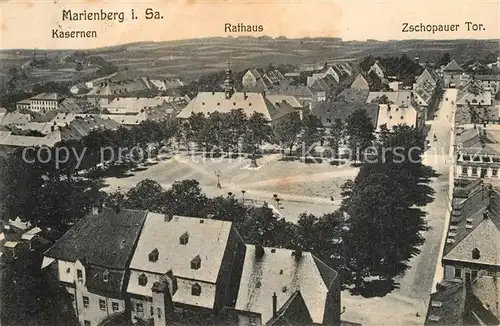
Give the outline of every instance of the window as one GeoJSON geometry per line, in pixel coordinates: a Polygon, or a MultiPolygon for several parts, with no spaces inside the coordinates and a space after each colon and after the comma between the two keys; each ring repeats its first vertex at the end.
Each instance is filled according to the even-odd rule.
{"type": "Polygon", "coordinates": [[[478,171],[478,169],[474,167],[472,169],[472,175],[475,175],[473,176],[477,175],[478,171]]]}
{"type": "Polygon", "coordinates": [[[249,325],[252,326],[253,326],[257,325],[257,318],[254,316],[250,316],[249,319],[249,325]]]}
{"type": "Polygon", "coordinates": [[[141,303],[137,303],[136,306],[136,310],[138,313],[142,313],[143,311],[143,304],[141,303]]]}
{"type": "Polygon", "coordinates": [[[83,303],[84,307],[89,307],[89,298],[87,296],[83,296],[83,303]]]}
{"type": "Polygon", "coordinates": [[[188,243],[189,237],[188,233],[186,232],[180,236],[179,240],[181,245],[186,245],[188,243]]]}
{"type": "Polygon", "coordinates": [[[487,274],[489,275],[487,276],[494,277],[495,277],[496,274],[495,271],[491,270],[488,270],[487,274]]]}
{"type": "Polygon", "coordinates": [[[475,259],[479,259],[480,257],[480,253],[479,249],[475,248],[472,251],[472,258],[475,259]]]}
{"type": "Polygon", "coordinates": [[[156,262],[158,259],[159,253],[158,249],[155,248],[149,255],[149,261],[154,262],[156,262]]]}
{"type": "Polygon", "coordinates": [[[473,280],[477,278],[478,272],[479,271],[473,270],[471,272],[471,279],[473,280]]]}
{"type": "Polygon", "coordinates": [[[468,171],[468,168],[466,167],[462,167],[462,173],[463,175],[467,175],[468,171]]]}
{"type": "Polygon", "coordinates": [[[91,326],[91,322],[87,320],[84,320],[84,326],[91,326]]]}
{"type": "Polygon", "coordinates": [[[99,299],[99,304],[100,310],[101,310],[105,311],[106,309],[106,304],[105,300],[99,299]]]}
{"type": "Polygon", "coordinates": [[[145,274],[141,274],[138,278],[138,284],[141,286],[146,286],[147,282],[147,278],[145,274]]]}
{"type": "Polygon", "coordinates": [[[114,311],[118,311],[119,309],[119,304],[116,302],[112,302],[112,310],[114,311]]]}
{"type": "Polygon", "coordinates": [[[201,266],[201,259],[199,255],[197,255],[191,262],[191,269],[195,269],[196,270],[200,268],[201,266]]]}
{"type": "Polygon", "coordinates": [[[498,169],[492,169],[492,176],[497,176],[498,174],[498,169]]]}
{"type": "Polygon", "coordinates": [[[69,296],[72,302],[74,302],[75,299],[75,295],[71,293],[70,292],[69,296]]]}
{"type": "Polygon", "coordinates": [[[103,280],[104,282],[108,282],[109,278],[109,274],[110,274],[108,270],[106,270],[105,272],[104,270],[103,276],[103,280]]]}
{"type": "Polygon", "coordinates": [[[161,308],[157,308],[157,317],[160,318],[161,318],[162,314],[162,312],[161,308]]]}
{"type": "Polygon", "coordinates": [[[454,277],[457,278],[462,278],[462,269],[458,268],[455,268],[455,273],[454,277]]]}
{"type": "Polygon", "coordinates": [[[327,123],[331,123],[331,119],[327,118],[326,121],[327,123]]]}
{"type": "Polygon", "coordinates": [[[191,290],[191,294],[194,296],[200,296],[201,292],[201,286],[197,283],[196,283],[192,285],[191,290]]]}
{"type": "Polygon", "coordinates": [[[154,314],[154,310],[153,306],[150,306],[150,313],[152,317],[154,314]]]}
{"type": "Polygon", "coordinates": [[[83,274],[82,270],[78,269],[77,270],[77,277],[78,279],[82,279],[83,278],[83,274]]]}

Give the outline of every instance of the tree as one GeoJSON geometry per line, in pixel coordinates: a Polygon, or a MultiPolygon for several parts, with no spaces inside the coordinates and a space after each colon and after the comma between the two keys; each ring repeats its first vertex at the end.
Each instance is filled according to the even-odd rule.
{"type": "Polygon", "coordinates": [[[382,279],[392,279],[402,273],[408,268],[408,261],[420,252],[418,248],[425,240],[421,234],[428,229],[424,218],[425,214],[419,207],[431,202],[432,188],[428,187],[433,170],[421,164],[421,154],[425,138],[420,130],[404,125],[393,127],[392,132],[385,134],[377,150],[376,160],[362,164],[359,174],[353,182],[344,186],[347,197],[343,200],[342,209],[348,214],[347,227],[344,237],[346,267],[353,273],[357,287],[361,287],[365,276],[377,276],[382,279]]]}
{"type": "Polygon", "coordinates": [[[199,182],[193,179],[174,182],[171,188],[163,193],[163,200],[164,204],[163,209],[163,213],[170,213],[180,215],[198,217],[205,217],[207,210],[208,199],[199,186],[199,182]]]}
{"type": "Polygon", "coordinates": [[[338,157],[339,155],[339,148],[343,138],[344,130],[344,125],[341,119],[337,118],[334,121],[328,137],[329,144],[332,151],[332,153],[334,157],[338,157]]]}
{"type": "Polygon", "coordinates": [[[245,152],[250,152],[252,161],[256,164],[255,159],[255,154],[265,142],[270,142],[272,134],[272,129],[267,120],[263,114],[258,112],[253,112],[251,116],[249,117],[244,135],[243,136],[243,148],[245,152]]]}
{"type": "Polygon", "coordinates": [[[448,52],[447,52],[443,54],[443,55],[439,60],[438,66],[445,66],[449,63],[451,62],[451,54],[448,52]]]}
{"type": "Polygon", "coordinates": [[[302,131],[303,129],[302,136],[303,144],[305,148],[304,155],[307,156],[307,154],[312,147],[322,139],[323,133],[322,125],[320,119],[314,115],[310,114],[304,116],[302,123],[302,131]]]}
{"type": "Polygon", "coordinates": [[[134,187],[129,190],[126,195],[128,208],[142,210],[149,210],[155,212],[159,212],[163,209],[164,205],[162,193],[163,193],[163,189],[161,185],[157,182],[150,179],[146,179],[141,181],[134,187]]]}
{"type": "Polygon", "coordinates": [[[289,149],[289,155],[292,155],[293,146],[296,144],[297,138],[301,131],[302,125],[300,117],[297,113],[293,113],[287,115],[283,118],[277,122],[274,130],[276,139],[279,144],[289,149]]]}
{"type": "Polygon", "coordinates": [[[370,119],[367,115],[365,110],[359,109],[349,115],[347,119],[346,126],[346,135],[348,139],[348,144],[351,151],[352,157],[360,158],[367,148],[372,145],[373,140],[375,140],[374,131],[374,127],[370,119]]]}

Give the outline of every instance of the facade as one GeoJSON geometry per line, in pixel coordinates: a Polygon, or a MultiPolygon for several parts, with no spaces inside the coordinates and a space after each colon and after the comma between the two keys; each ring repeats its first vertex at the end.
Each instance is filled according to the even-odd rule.
{"type": "Polygon", "coordinates": [[[500,129],[498,125],[487,125],[486,127],[472,126],[466,126],[465,129],[459,130],[457,134],[455,178],[476,179],[480,179],[490,183],[495,183],[499,179],[500,159],[500,129]]]}
{"type": "Polygon", "coordinates": [[[144,222],[148,212],[122,209],[117,208],[94,208],[90,214],[76,224],[55,244],[45,252],[42,268],[50,267],[51,271],[55,273],[61,283],[65,286],[81,325],[86,326],[98,325],[114,314],[123,313],[126,309],[125,293],[128,276],[128,267],[144,222]]]}
{"type": "Polygon", "coordinates": [[[164,284],[165,289],[164,293],[171,308],[168,312],[162,311],[161,315],[169,314],[172,319],[176,313],[182,314],[183,310],[197,310],[208,311],[218,314],[235,300],[235,292],[231,288],[230,282],[232,274],[238,267],[238,259],[243,256],[244,246],[242,239],[233,228],[231,223],[218,220],[173,216],[149,213],[130,265],[130,274],[127,291],[132,305],[131,321],[139,320],[148,321],[158,314],[158,307],[152,308],[155,304],[155,283],[164,284]]]}
{"type": "Polygon", "coordinates": [[[447,88],[457,88],[460,86],[461,80],[461,76],[464,72],[463,68],[460,67],[455,60],[452,60],[452,61],[442,69],[444,83],[444,87],[447,88]]]}
{"type": "Polygon", "coordinates": [[[350,88],[354,89],[365,90],[369,90],[369,85],[366,79],[360,74],[358,74],[358,75],[353,82],[350,87],[350,88]]]}
{"type": "Polygon", "coordinates": [[[367,71],[368,76],[371,72],[375,72],[375,73],[380,79],[384,79],[386,76],[384,67],[381,64],[378,60],[370,67],[370,68],[368,72],[367,71]]]}
{"type": "Polygon", "coordinates": [[[488,90],[494,94],[498,93],[500,90],[500,75],[475,75],[474,77],[477,82],[481,84],[482,87],[486,90],[488,90]]]}
{"type": "Polygon", "coordinates": [[[500,275],[500,205],[500,192],[478,181],[470,182],[459,181],[453,195],[451,218],[442,261],[444,268],[444,279],[450,281],[456,280],[470,283],[479,276],[484,275],[495,277],[500,275]]]}
{"type": "Polygon", "coordinates": [[[234,109],[242,109],[248,117],[254,112],[262,113],[267,120],[273,124],[285,116],[294,112],[296,110],[285,101],[273,103],[266,98],[264,94],[252,92],[235,92],[232,80],[231,71],[227,69],[226,74],[226,78],[224,86],[225,92],[200,92],[175,118],[188,119],[192,113],[203,113],[207,116],[211,113],[216,111],[221,113],[228,112],[234,109]]]}
{"type": "Polygon", "coordinates": [[[20,101],[16,103],[16,107],[18,110],[22,109],[26,109],[35,112],[45,113],[51,111],[57,110],[60,103],[63,99],[59,94],[55,93],[41,93],[26,100],[20,101]]]}

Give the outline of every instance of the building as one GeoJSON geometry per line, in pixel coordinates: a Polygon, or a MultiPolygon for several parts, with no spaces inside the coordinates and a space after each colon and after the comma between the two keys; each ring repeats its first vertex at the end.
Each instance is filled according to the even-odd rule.
{"type": "MultiPolygon", "coordinates": [[[[207,116],[215,111],[223,113],[229,112],[232,110],[242,109],[248,117],[254,112],[262,113],[266,119],[273,124],[288,114],[295,112],[295,109],[285,101],[278,103],[273,103],[266,98],[263,93],[247,92],[235,92],[231,74],[229,68],[226,72],[226,79],[224,84],[225,92],[201,92],[175,117],[185,119],[190,117],[192,113],[197,113],[201,112],[207,116]]],[[[283,94],[274,94],[277,95],[285,95],[283,94]]]]}
{"type": "Polygon", "coordinates": [[[325,102],[319,103],[313,107],[312,113],[319,118],[322,124],[326,128],[331,128],[336,119],[340,119],[341,121],[346,122],[349,116],[355,111],[360,109],[364,110],[374,126],[377,126],[379,108],[378,104],[368,103],[351,102],[339,101],[327,101],[325,102]]]}
{"type": "Polygon", "coordinates": [[[418,129],[422,129],[425,123],[425,117],[416,109],[411,105],[403,105],[383,104],[379,104],[379,108],[376,127],[376,132],[381,132],[381,126],[384,125],[391,131],[394,127],[398,125],[407,125],[418,129]]]}
{"type": "Polygon", "coordinates": [[[331,325],[340,325],[340,283],[338,273],[326,265],[310,253],[285,249],[269,248],[252,245],[246,245],[246,252],[236,304],[234,308],[237,315],[238,325],[331,325]]]}
{"type": "Polygon", "coordinates": [[[353,82],[350,87],[352,89],[369,90],[369,85],[366,79],[360,74],[359,73],[353,82]]]}
{"type": "Polygon", "coordinates": [[[500,91],[500,75],[475,75],[474,78],[482,87],[484,89],[491,92],[491,93],[496,94],[500,91]]]}
{"type": "Polygon", "coordinates": [[[463,68],[459,66],[455,60],[452,60],[452,61],[442,69],[444,83],[444,87],[447,88],[457,88],[460,84],[460,78],[463,72],[464,72],[463,68]]]}
{"type": "Polygon", "coordinates": [[[491,92],[487,90],[479,83],[475,80],[471,79],[458,91],[456,103],[457,106],[479,106],[486,107],[492,105],[492,97],[491,92]]]}
{"type": "Polygon", "coordinates": [[[353,103],[366,103],[367,100],[369,95],[369,91],[368,89],[346,88],[337,95],[336,100],[339,101],[343,101],[353,103]]]}
{"type": "Polygon", "coordinates": [[[28,99],[17,102],[16,105],[17,110],[27,109],[34,112],[38,112],[43,114],[47,112],[57,110],[59,106],[63,99],[59,94],[55,93],[42,93],[28,99]]]}
{"type": "Polygon", "coordinates": [[[66,288],[81,325],[86,326],[98,325],[103,321],[113,315],[125,311],[128,303],[125,293],[128,280],[128,267],[143,225],[148,212],[123,209],[118,208],[94,208],[91,213],[78,222],[51,247],[45,252],[42,268],[46,268],[50,266],[50,270],[56,275],[60,283],[66,288]]]}
{"type": "Polygon", "coordinates": [[[374,72],[381,80],[385,78],[386,78],[386,73],[385,69],[381,63],[377,59],[375,62],[370,68],[367,73],[368,75],[372,72],[374,72]]]}
{"type": "Polygon", "coordinates": [[[158,96],[154,97],[117,97],[112,99],[109,103],[105,104],[101,104],[101,109],[102,113],[111,115],[114,114],[120,115],[127,114],[136,114],[150,109],[162,107],[171,102],[182,100],[184,98],[180,98],[165,96],[158,96]]]}
{"type": "Polygon", "coordinates": [[[168,314],[170,319],[175,319],[174,314],[182,314],[184,310],[190,311],[197,310],[212,312],[217,314],[235,301],[236,295],[231,283],[232,273],[242,266],[238,261],[243,255],[245,247],[241,238],[233,227],[231,222],[217,220],[149,213],[147,218],[130,265],[130,274],[127,291],[132,307],[131,317],[133,321],[140,320],[147,321],[153,318],[155,326],[159,322],[158,317],[163,318],[168,314]],[[155,294],[158,283],[163,284],[164,290],[163,295],[168,297],[158,304],[155,294]],[[164,302],[168,303],[167,308],[166,312],[164,302]]]}
{"type": "Polygon", "coordinates": [[[257,91],[262,91],[273,88],[275,85],[279,85],[281,81],[285,80],[285,78],[281,72],[276,69],[265,72],[261,69],[252,68],[247,70],[247,71],[242,78],[242,86],[246,89],[257,91]]]}
{"type": "Polygon", "coordinates": [[[498,302],[500,302],[500,289],[498,286],[499,278],[482,275],[469,283],[457,281],[443,281],[438,286],[438,291],[432,294],[426,318],[425,325],[496,325],[500,324],[500,318],[498,306],[498,302]]]}
{"type": "Polygon", "coordinates": [[[463,181],[457,181],[457,186],[453,194],[451,218],[446,240],[442,261],[444,268],[444,280],[462,280],[468,283],[474,280],[481,275],[487,275],[493,277],[500,276],[500,192],[478,181],[469,182],[463,181]]]}
{"type": "Polygon", "coordinates": [[[25,125],[30,123],[32,119],[30,114],[26,114],[15,112],[12,112],[5,114],[0,122],[0,125],[8,127],[21,127],[25,125]]]}
{"type": "Polygon", "coordinates": [[[487,125],[486,127],[472,126],[462,129],[457,130],[456,153],[456,158],[455,177],[459,178],[478,179],[482,179],[487,182],[494,184],[499,177],[500,161],[500,126],[496,125],[487,125]]]}

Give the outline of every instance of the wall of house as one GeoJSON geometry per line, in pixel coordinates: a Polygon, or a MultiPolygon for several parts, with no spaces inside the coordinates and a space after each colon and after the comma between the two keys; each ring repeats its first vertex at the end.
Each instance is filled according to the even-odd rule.
{"type": "Polygon", "coordinates": [[[249,71],[247,71],[243,77],[242,80],[242,85],[245,87],[254,87],[257,85],[257,81],[254,75],[249,71]]]}
{"type": "Polygon", "coordinates": [[[217,312],[222,310],[226,306],[232,305],[232,304],[236,299],[238,288],[233,287],[235,282],[240,281],[235,279],[239,276],[241,278],[242,269],[244,260],[244,253],[245,247],[241,238],[232,226],[231,229],[221,265],[221,266],[217,280],[217,288],[215,300],[215,309],[217,312]]]}
{"type": "MultiPolygon", "coordinates": [[[[152,298],[148,297],[134,296],[130,298],[131,310],[131,319],[134,323],[137,319],[146,320],[153,318],[152,310],[153,306],[152,298]],[[140,309],[140,305],[142,305],[142,310],[140,309]]],[[[154,314],[154,309],[153,312],[154,314]]]]}
{"type": "Polygon", "coordinates": [[[325,306],[323,324],[326,325],[340,325],[341,301],[341,295],[340,297],[341,287],[339,276],[334,281],[329,290],[327,296],[325,306]]]}
{"type": "MultiPolygon", "coordinates": [[[[193,285],[197,283],[201,286],[201,296],[215,297],[217,288],[216,289],[216,284],[204,282],[198,280],[184,279],[180,277],[177,277],[177,282],[178,290],[176,291],[180,291],[186,295],[191,295],[191,290],[193,285]]],[[[176,301],[174,296],[174,307],[176,302],[176,301]]],[[[212,308],[214,307],[209,307],[212,308]]]]}
{"type": "Polygon", "coordinates": [[[444,280],[455,280],[459,279],[466,280],[466,274],[470,274],[471,278],[473,272],[477,272],[477,275],[486,275],[500,277],[500,267],[496,266],[488,266],[470,263],[471,262],[462,262],[446,261],[444,267],[444,280]]]}
{"type": "MultiPolygon", "coordinates": [[[[136,270],[130,270],[129,285],[129,291],[132,284],[134,289],[137,289],[137,291],[132,291],[129,293],[150,297],[152,296],[151,289],[154,283],[162,281],[165,276],[159,274],[148,272],[136,270]],[[144,286],[139,285],[138,279],[141,274],[145,274],[147,278],[147,284],[144,286]]],[[[169,289],[173,289],[171,280],[167,278],[169,285],[169,289]]]]}
{"type": "Polygon", "coordinates": [[[107,297],[89,292],[85,287],[78,287],[77,285],[75,292],[75,304],[77,308],[78,318],[81,325],[84,325],[85,321],[89,321],[91,326],[96,326],[111,315],[125,310],[125,302],[126,301],[107,297]],[[88,307],[85,307],[84,302],[84,297],[88,297],[89,301],[88,307]],[[113,310],[113,303],[118,303],[118,311],[113,310]],[[100,305],[100,300],[103,300],[105,304],[102,308],[100,305]]]}
{"type": "Polygon", "coordinates": [[[58,277],[60,281],[68,283],[74,283],[76,273],[75,269],[75,265],[73,262],[69,262],[61,260],[57,260],[57,265],[58,277]]]}
{"type": "Polygon", "coordinates": [[[469,161],[465,162],[460,160],[456,165],[455,170],[455,177],[460,178],[481,178],[499,179],[499,171],[500,167],[494,163],[489,163],[495,166],[487,166],[488,163],[484,163],[469,161]]]}
{"type": "Polygon", "coordinates": [[[238,322],[238,326],[262,326],[262,323],[260,314],[255,314],[244,312],[238,312],[237,315],[238,322]]]}

